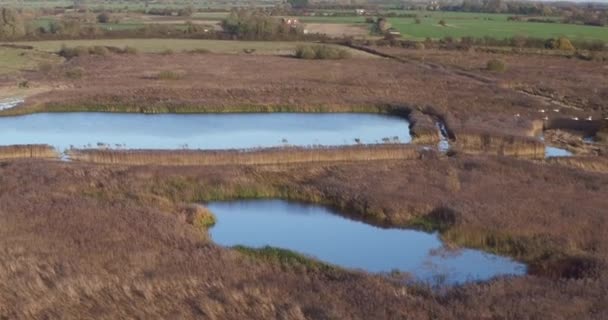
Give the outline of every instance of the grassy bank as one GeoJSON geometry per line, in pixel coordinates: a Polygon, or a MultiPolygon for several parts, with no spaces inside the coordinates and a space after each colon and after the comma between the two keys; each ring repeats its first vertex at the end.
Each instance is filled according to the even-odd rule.
{"type": "Polygon", "coordinates": [[[59,154],[51,146],[45,145],[10,145],[8,146],[0,146],[0,160],[6,159],[29,158],[58,158],[59,154]]]}
{"type": "Polygon", "coordinates": [[[307,256],[289,250],[266,246],[262,248],[254,248],[238,245],[233,247],[233,249],[249,258],[263,261],[267,263],[276,264],[286,268],[292,268],[316,271],[320,271],[326,274],[338,275],[344,272],[339,268],[307,256]]]}
{"type": "Polygon", "coordinates": [[[108,164],[146,165],[150,164],[161,165],[258,165],[319,162],[338,161],[402,160],[416,159],[420,157],[420,151],[416,147],[400,144],[386,144],[384,145],[364,145],[333,147],[309,148],[294,147],[255,149],[251,150],[215,150],[211,151],[199,150],[80,150],[74,149],[69,151],[68,155],[72,160],[108,164]]]}

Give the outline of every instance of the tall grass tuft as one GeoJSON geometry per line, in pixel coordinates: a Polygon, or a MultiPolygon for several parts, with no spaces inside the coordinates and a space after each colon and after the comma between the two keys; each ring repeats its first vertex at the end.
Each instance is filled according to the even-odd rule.
{"type": "Polygon", "coordinates": [[[344,49],[340,48],[333,47],[325,45],[301,45],[296,48],[295,56],[300,59],[317,59],[321,60],[330,59],[334,60],[339,59],[345,59],[351,56],[350,52],[344,49]]]}

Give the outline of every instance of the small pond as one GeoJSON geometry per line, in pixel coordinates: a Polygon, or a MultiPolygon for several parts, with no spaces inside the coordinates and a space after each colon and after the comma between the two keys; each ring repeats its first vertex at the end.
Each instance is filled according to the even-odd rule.
{"type": "Polygon", "coordinates": [[[546,146],[545,149],[545,155],[547,158],[556,157],[568,157],[573,155],[570,151],[560,148],[550,146],[546,146]]]}
{"type": "Polygon", "coordinates": [[[304,146],[319,145],[350,145],[359,143],[410,142],[409,123],[403,118],[372,114],[338,113],[321,114],[303,113],[183,114],[159,114],[155,115],[104,113],[44,113],[13,117],[0,117],[0,145],[23,144],[48,144],[63,152],[72,146],[78,148],[96,148],[100,147],[142,149],[224,149],[266,147],[286,145],[304,146]]]}
{"type": "Polygon", "coordinates": [[[226,246],[243,245],[253,247],[262,247],[267,245],[291,250],[317,258],[322,261],[347,268],[360,269],[375,273],[390,272],[396,270],[411,273],[416,280],[454,284],[470,281],[486,280],[497,276],[512,275],[522,275],[526,273],[526,266],[507,258],[468,249],[448,250],[443,245],[437,234],[397,228],[385,229],[343,217],[322,206],[302,204],[278,200],[244,200],[246,201],[212,202],[207,206],[216,216],[218,223],[209,231],[214,242],[226,246]]]}

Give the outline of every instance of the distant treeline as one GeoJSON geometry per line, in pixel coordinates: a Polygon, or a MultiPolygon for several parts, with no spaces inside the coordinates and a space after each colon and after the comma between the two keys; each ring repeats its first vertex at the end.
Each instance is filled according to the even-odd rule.
{"type": "Polygon", "coordinates": [[[105,24],[113,18],[105,12],[98,15],[75,15],[65,16],[60,20],[52,21],[46,26],[37,25],[32,21],[25,18],[18,10],[6,8],[0,8],[0,40],[78,39],[113,38],[186,38],[227,40],[231,39],[248,40],[277,40],[298,41],[303,40],[316,41],[328,39],[325,35],[317,34],[304,34],[302,26],[288,24],[264,10],[234,10],[222,22],[223,31],[217,31],[211,26],[206,26],[188,22],[178,25],[151,24],[131,29],[121,29],[113,30],[111,25],[106,27],[105,24]]]}

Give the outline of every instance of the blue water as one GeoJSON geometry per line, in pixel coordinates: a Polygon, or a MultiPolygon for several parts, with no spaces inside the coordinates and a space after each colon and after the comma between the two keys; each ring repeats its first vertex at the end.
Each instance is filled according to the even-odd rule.
{"type": "Polygon", "coordinates": [[[568,157],[573,155],[570,151],[560,148],[548,146],[546,146],[545,150],[545,154],[547,158],[554,157],[568,157]]]}
{"type": "Polygon", "coordinates": [[[409,123],[401,118],[370,114],[348,114],[344,113],[330,114],[277,113],[257,114],[190,114],[186,115],[166,114],[151,115],[133,114],[99,113],[44,113],[15,117],[0,117],[0,145],[23,144],[48,144],[62,151],[71,147],[84,148],[96,148],[101,147],[143,149],[221,149],[267,147],[286,145],[306,146],[317,145],[350,145],[358,143],[410,142],[409,123]]]}
{"type": "Polygon", "coordinates": [[[211,202],[207,206],[216,216],[218,223],[209,231],[214,242],[226,246],[243,245],[253,247],[271,246],[288,249],[317,258],[322,261],[347,268],[360,269],[375,273],[388,272],[396,270],[410,273],[418,280],[436,282],[438,278],[449,285],[469,281],[486,280],[497,276],[510,275],[521,275],[526,273],[526,266],[506,258],[469,249],[449,250],[444,247],[437,234],[403,229],[383,229],[362,222],[351,220],[336,214],[324,207],[277,200],[245,200],[247,201],[211,202]]]}

